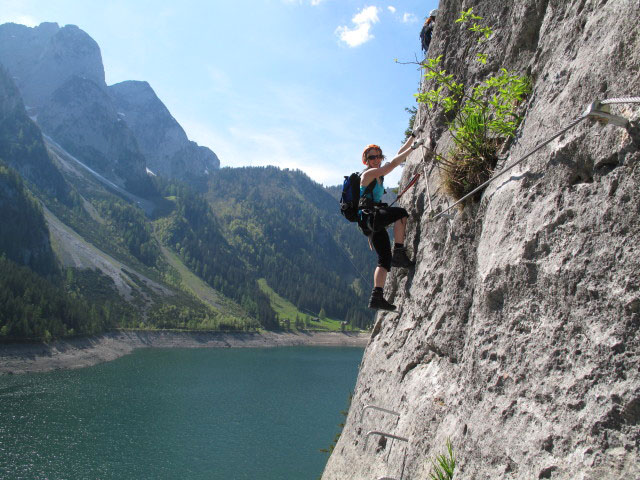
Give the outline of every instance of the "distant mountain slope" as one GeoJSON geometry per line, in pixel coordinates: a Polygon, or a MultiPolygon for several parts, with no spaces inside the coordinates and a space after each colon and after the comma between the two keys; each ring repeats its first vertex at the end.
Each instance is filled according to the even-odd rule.
{"type": "Polygon", "coordinates": [[[27,115],[20,93],[6,70],[0,66],[0,158],[17,171],[27,180],[32,183],[43,192],[63,202],[68,202],[69,187],[48,156],[40,130],[27,115]]]}
{"type": "Polygon", "coordinates": [[[148,168],[158,175],[182,180],[192,184],[199,184],[221,165],[218,158],[209,148],[198,146],[195,142],[189,141],[185,132],[158,97],[147,82],[137,81],[125,81],[109,87],[109,92],[112,96],[119,114],[135,135],[139,146],[146,158],[148,168]]]}
{"type": "Polygon", "coordinates": [[[114,182],[132,192],[148,196],[152,190],[146,171],[146,159],[140,150],[135,136],[119,116],[106,89],[90,80],[77,76],[73,76],[60,86],[42,106],[38,115],[38,122],[42,129],[69,152],[114,182]]]}
{"type": "Polygon", "coordinates": [[[273,289],[298,307],[317,314],[322,309],[332,316],[354,322],[358,327],[367,324],[372,317],[365,307],[374,258],[369,251],[366,239],[353,224],[349,224],[339,215],[337,202],[318,184],[299,171],[281,170],[275,167],[247,167],[235,169],[223,168],[211,179],[207,196],[216,215],[224,227],[229,243],[237,249],[250,268],[258,270],[273,289]],[[365,276],[367,284],[363,285],[361,274],[365,276]]]}
{"type": "Polygon", "coordinates": [[[159,246],[153,234],[154,225],[138,206],[150,213],[159,209],[159,214],[180,218],[178,213],[172,213],[172,203],[155,194],[148,200],[141,199],[114,184],[75,158],[52,140],[43,137],[37,125],[28,117],[16,87],[4,70],[0,69],[0,204],[0,337],[48,339],[74,333],[93,333],[117,326],[224,329],[256,328],[258,322],[236,303],[199,285],[180,267],[181,262],[159,246]],[[43,213],[40,202],[46,205],[43,213]]]}

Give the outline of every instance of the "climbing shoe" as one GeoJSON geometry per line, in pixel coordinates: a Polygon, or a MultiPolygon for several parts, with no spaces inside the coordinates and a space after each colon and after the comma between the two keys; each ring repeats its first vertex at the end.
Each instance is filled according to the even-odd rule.
{"type": "Polygon", "coordinates": [[[379,310],[394,311],[397,307],[384,299],[382,290],[378,291],[374,290],[371,295],[369,302],[368,307],[375,310],[379,310]]]}
{"type": "Polygon", "coordinates": [[[412,262],[408,257],[405,247],[394,247],[392,254],[392,267],[401,268],[408,268],[414,266],[416,262],[412,262]]]}

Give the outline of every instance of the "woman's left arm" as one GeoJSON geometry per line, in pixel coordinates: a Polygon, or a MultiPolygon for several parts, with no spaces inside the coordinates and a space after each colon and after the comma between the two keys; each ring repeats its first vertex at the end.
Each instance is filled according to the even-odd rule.
{"type": "Polygon", "coordinates": [[[397,165],[403,162],[412,150],[416,148],[420,145],[424,143],[424,140],[416,141],[415,148],[414,147],[414,142],[416,138],[414,133],[412,133],[401,147],[398,152],[394,158],[391,162],[397,165]]]}
{"type": "Polygon", "coordinates": [[[404,153],[404,152],[409,151],[412,144],[415,140],[415,137],[413,133],[412,133],[408,138],[405,143],[401,146],[396,155],[397,156],[404,153]]]}

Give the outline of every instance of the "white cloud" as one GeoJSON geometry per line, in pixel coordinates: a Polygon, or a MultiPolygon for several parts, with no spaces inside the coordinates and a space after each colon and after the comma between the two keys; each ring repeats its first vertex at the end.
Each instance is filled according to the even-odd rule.
{"type": "Polygon", "coordinates": [[[396,8],[393,6],[388,6],[387,8],[392,14],[396,12],[396,8]]]}
{"type": "Polygon", "coordinates": [[[412,13],[404,13],[402,20],[403,23],[414,23],[418,21],[418,20],[417,16],[412,13]]]}
{"type": "Polygon", "coordinates": [[[370,6],[364,8],[352,18],[352,22],[356,25],[352,28],[345,26],[341,26],[336,29],[336,33],[341,41],[345,42],[350,47],[356,47],[365,43],[375,37],[370,32],[372,25],[379,21],[378,12],[379,14],[379,8],[374,6],[370,6]]]}
{"type": "Polygon", "coordinates": [[[311,4],[312,6],[316,6],[323,2],[325,0],[311,0],[311,4]]]}

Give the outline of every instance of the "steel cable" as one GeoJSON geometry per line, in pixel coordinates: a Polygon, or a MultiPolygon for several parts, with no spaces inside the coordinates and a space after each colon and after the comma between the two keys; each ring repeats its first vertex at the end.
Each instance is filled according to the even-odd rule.
{"type": "MultiPolygon", "coordinates": [[[[448,211],[482,189],[501,176],[519,164],[539,150],[578,124],[590,116],[584,112],[582,115],[547,140],[539,144],[532,150],[514,163],[483,183],[438,214],[433,217],[434,220],[442,216],[448,211]]],[[[640,103],[640,97],[620,97],[603,100],[600,104],[604,105],[609,104],[634,103],[640,103]]]]}

